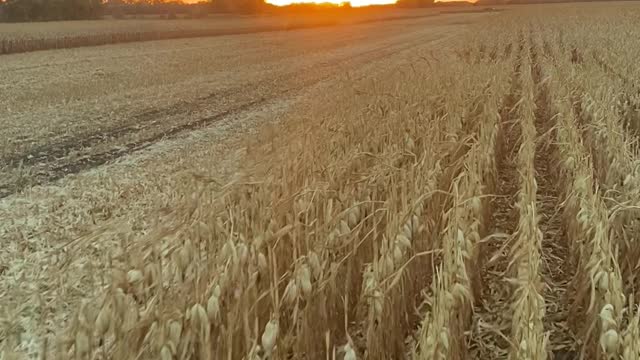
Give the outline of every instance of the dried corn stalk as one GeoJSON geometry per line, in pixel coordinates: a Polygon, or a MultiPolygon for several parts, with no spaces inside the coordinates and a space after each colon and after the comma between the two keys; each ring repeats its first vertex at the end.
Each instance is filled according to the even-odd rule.
{"type": "Polygon", "coordinates": [[[532,70],[529,56],[524,56],[523,61],[523,70],[520,77],[523,88],[523,95],[519,103],[518,113],[521,130],[521,145],[517,155],[518,171],[520,175],[520,188],[516,207],[520,210],[517,231],[515,235],[515,243],[512,248],[512,263],[515,268],[515,288],[512,301],[512,327],[511,336],[514,347],[510,351],[509,359],[536,359],[543,360],[548,358],[548,336],[544,331],[545,302],[541,293],[542,283],[539,273],[541,259],[542,233],[538,226],[538,218],[536,202],[537,192],[534,163],[537,136],[534,123],[535,113],[535,86],[531,76],[532,70]]]}
{"type": "MultiPolygon", "coordinates": [[[[589,319],[586,325],[576,324],[585,342],[582,352],[590,358],[599,359],[617,358],[620,353],[620,329],[625,302],[625,297],[622,285],[622,279],[617,260],[617,249],[610,236],[612,234],[609,219],[609,211],[598,193],[588,151],[582,143],[581,138],[575,126],[575,120],[572,107],[566,102],[555,104],[559,109],[559,128],[557,134],[561,152],[565,158],[563,164],[567,189],[566,211],[565,213],[569,237],[578,267],[578,274],[573,283],[575,303],[572,307],[575,316],[581,315],[589,319]]],[[[553,84],[557,92],[563,92],[561,84],[553,84]]]]}
{"type": "Polygon", "coordinates": [[[445,215],[446,223],[442,238],[443,260],[437,271],[432,284],[433,297],[426,300],[429,309],[422,322],[417,351],[413,358],[420,359],[463,359],[466,355],[466,348],[464,342],[464,333],[470,323],[474,300],[479,295],[480,281],[477,270],[481,267],[479,255],[480,240],[485,230],[486,212],[485,203],[482,198],[488,186],[493,186],[495,174],[495,150],[497,135],[497,102],[494,98],[492,106],[489,106],[480,121],[479,141],[473,144],[468,151],[459,174],[454,180],[451,189],[453,200],[453,206],[445,215]]]}

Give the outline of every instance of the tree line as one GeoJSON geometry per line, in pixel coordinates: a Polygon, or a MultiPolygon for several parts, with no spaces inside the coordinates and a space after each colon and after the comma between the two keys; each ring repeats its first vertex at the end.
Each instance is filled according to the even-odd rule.
{"type": "Polygon", "coordinates": [[[0,21],[20,22],[35,21],[97,19],[104,15],[111,15],[117,18],[128,15],[168,14],[170,16],[176,13],[184,13],[196,11],[202,14],[202,10],[224,12],[255,12],[264,4],[264,0],[209,0],[205,3],[195,4],[186,4],[178,0],[37,0],[0,0],[0,21]]]}
{"type": "MultiPolygon", "coordinates": [[[[209,12],[238,13],[252,13],[259,12],[268,7],[264,0],[204,0],[200,4],[187,5],[178,0],[0,0],[0,21],[20,22],[35,21],[97,19],[107,14],[117,18],[128,15],[166,14],[171,19],[177,13],[184,13],[199,17],[204,16],[209,12]]],[[[426,6],[433,4],[433,0],[398,0],[398,6],[405,7],[426,6]]]]}
{"type": "Polygon", "coordinates": [[[10,0],[0,1],[0,13],[5,20],[10,21],[35,21],[58,20],[66,20],[97,19],[101,14],[102,0],[10,0]]]}

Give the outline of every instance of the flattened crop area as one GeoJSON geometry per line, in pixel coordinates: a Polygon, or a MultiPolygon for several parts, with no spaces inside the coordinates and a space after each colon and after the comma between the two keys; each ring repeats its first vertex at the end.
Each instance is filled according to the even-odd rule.
{"type": "MultiPolygon", "coordinates": [[[[637,144],[640,100],[634,63],[640,55],[640,5],[613,4],[518,6],[494,15],[452,18],[468,25],[425,24],[420,20],[405,20],[400,28],[353,28],[342,46],[330,51],[313,50],[334,33],[326,29],[288,35],[289,60],[271,60],[280,70],[270,67],[268,50],[254,55],[264,57],[264,63],[238,57],[238,72],[224,97],[204,95],[159,110],[175,120],[193,108],[195,123],[174,121],[172,127],[141,118],[117,126],[139,125],[148,139],[182,127],[198,140],[167,133],[180,151],[167,151],[142,167],[148,178],[161,175],[174,180],[153,185],[159,200],[134,217],[113,222],[103,214],[92,226],[77,230],[93,217],[76,209],[81,221],[63,221],[69,239],[61,231],[48,249],[33,240],[62,221],[50,199],[28,208],[30,190],[4,198],[2,211],[15,219],[5,222],[10,255],[36,253],[1,270],[0,294],[8,297],[13,317],[6,317],[0,339],[11,354],[48,354],[77,359],[413,359],[417,360],[508,359],[556,359],[640,359],[640,324],[638,271],[640,220],[640,151],[637,144]],[[216,115],[200,116],[218,99],[232,99],[220,122],[232,113],[275,118],[228,147],[241,150],[233,167],[209,150],[216,115]],[[180,163],[181,172],[152,171],[163,160],[180,163]],[[232,168],[225,177],[207,170],[219,165],[232,168]],[[44,282],[56,282],[55,270],[64,285],[54,289],[44,282]],[[383,34],[380,38],[355,41],[369,34],[383,34]],[[36,271],[46,265],[48,274],[36,271]]],[[[57,183],[64,189],[82,189],[82,172],[74,183],[66,178],[57,183]]],[[[24,145],[5,157],[33,154],[35,147],[24,145]]],[[[137,199],[154,199],[147,179],[137,199]]],[[[104,165],[114,183],[120,163],[104,165]]],[[[263,42],[276,41],[270,35],[260,35],[263,42]]]]}

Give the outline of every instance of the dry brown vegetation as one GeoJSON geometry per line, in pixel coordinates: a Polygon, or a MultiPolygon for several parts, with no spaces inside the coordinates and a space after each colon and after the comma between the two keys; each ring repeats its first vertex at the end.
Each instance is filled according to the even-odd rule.
{"type": "MultiPolygon", "coordinates": [[[[639,283],[637,278],[640,195],[637,70],[631,65],[638,56],[640,6],[632,4],[616,5],[525,7],[478,20],[469,30],[435,46],[421,43],[402,49],[316,91],[312,99],[293,106],[280,122],[266,126],[244,142],[242,160],[235,175],[215,175],[216,161],[195,149],[176,182],[156,193],[162,200],[146,206],[142,224],[123,220],[59,240],[44,271],[59,270],[50,276],[29,274],[30,279],[76,279],[53,297],[20,288],[27,294],[13,295],[11,287],[27,276],[16,262],[1,271],[0,295],[9,300],[0,333],[6,357],[17,356],[25,349],[63,359],[478,359],[640,359],[639,283]],[[26,325],[51,329],[55,337],[22,328],[26,325]],[[58,296],[65,297],[72,310],[59,308],[58,296]],[[24,339],[25,331],[42,337],[24,339]]],[[[51,223],[27,224],[16,215],[25,194],[3,200],[5,235],[14,254],[28,253],[34,234],[55,226],[51,223]]],[[[70,216],[57,225],[72,233],[84,223],[70,216]]],[[[149,176],[164,174],[149,165],[149,176]]],[[[43,219],[27,211],[21,216],[43,219]]]]}

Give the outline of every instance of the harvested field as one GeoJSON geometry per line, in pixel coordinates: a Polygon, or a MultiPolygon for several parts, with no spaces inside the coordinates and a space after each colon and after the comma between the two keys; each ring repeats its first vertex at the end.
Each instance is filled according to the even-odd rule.
{"type": "MultiPolygon", "coordinates": [[[[408,10],[388,8],[366,8],[351,10],[347,13],[321,12],[310,14],[269,14],[254,16],[213,15],[202,19],[176,20],[142,19],[90,21],[71,21],[28,24],[20,23],[0,23],[0,55],[52,49],[60,49],[145,41],[207,37],[277,31],[289,31],[298,29],[345,25],[416,18],[430,17],[453,12],[452,10],[424,9],[408,10]]],[[[479,12],[485,9],[464,10],[470,12],[479,12]]]]}
{"type": "Polygon", "coordinates": [[[640,230],[640,155],[637,143],[640,99],[635,61],[640,53],[640,5],[627,3],[511,7],[499,13],[446,15],[326,28],[7,55],[0,67],[12,80],[1,85],[16,96],[0,99],[0,107],[10,109],[0,132],[7,145],[0,154],[3,168],[0,205],[0,350],[3,358],[113,359],[467,359],[604,359],[640,359],[640,326],[637,234],[640,230]]]}
{"type": "Polygon", "coordinates": [[[414,19],[385,23],[384,28],[372,23],[343,28],[329,28],[239,36],[133,44],[5,56],[0,68],[7,75],[5,87],[13,96],[0,99],[0,107],[7,109],[5,126],[0,130],[2,138],[9,139],[9,144],[0,151],[1,163],[7,164],[7,176],[0,180],[0,196],[6,196],[27,186],[45,183],[117,158],[126,153],[146,147],[160,139],[214,122],[231,113],[256,107],[268,100],[296,92],[353,66],[412,47],[417,44],[455,35],[461,28],[458,22],[472,22],[485,15],[444,15],[429,22],[429,27],[425,28],[425,20],[414,19]]]}

